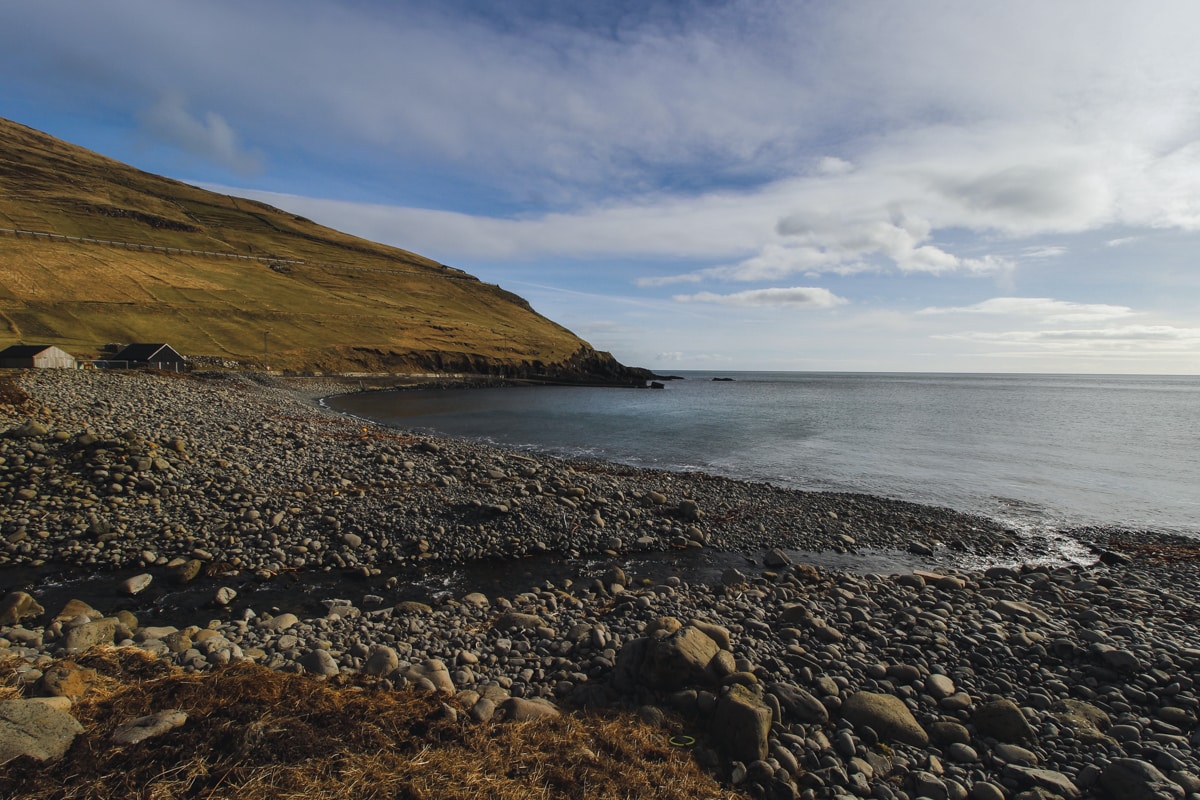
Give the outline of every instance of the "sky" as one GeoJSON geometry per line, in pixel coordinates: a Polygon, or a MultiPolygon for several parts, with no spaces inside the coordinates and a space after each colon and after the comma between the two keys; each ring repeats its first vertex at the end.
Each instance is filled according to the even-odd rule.
{"type": "Polygon", "coordinates": [[[204,0],[41,0],[6,3],[0,33],[0,115],[151,172],[270,203],[337,229],[420,253],[522,295],[540,312],[625,363],[657,370],[781,370],[1200,374],[1200,2],[918,0],[819,2],[772,0],[439,0],[204,0]]]}

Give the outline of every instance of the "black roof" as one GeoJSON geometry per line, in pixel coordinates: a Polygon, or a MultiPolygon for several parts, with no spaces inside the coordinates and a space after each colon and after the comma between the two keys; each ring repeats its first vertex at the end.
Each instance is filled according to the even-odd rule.
{"type": "Polygon", "coordinates": [[[109,359],[114,361],[145,362],[181,362],[185,359],[166,343],[134,343],[128,345],[109,359]]]}
{"type": "Polygon", "coordinates": [[[35,356],[52,347],[51,345],[13,345],[0,351],[0,358],[26,358],[35,356]]]}

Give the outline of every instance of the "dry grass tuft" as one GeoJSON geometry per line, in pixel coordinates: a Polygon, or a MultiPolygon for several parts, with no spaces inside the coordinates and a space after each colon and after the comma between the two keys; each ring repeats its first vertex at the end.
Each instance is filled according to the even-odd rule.
{"type": "MultiPolygon", "coordinates": [[[[668,731],[648,726],[629,714],[585,714],[527,723],[469,725],[449,718],[441,696],[380,690],[358,679],[326,681],[241,664],[208,674],[188,674],[129,648],[96,650],[76,662],[102,675],[97,691],[79,701],[73,712],[86,729],[61,761],[44,766],[23,758],[0,767],[0,781],[11,797],[68,800],[127,798],[162,800],[188,798],[256,800],[344,798],[402,800],[476,798],[664,798],[670,800],[739,797],[699,769],[686,751],[668,746],[668,731]],[[183,709],[190,716],[185,726],[137,745],[119,746],[110,741],[113,730],[136,717],[168,709],[183,709]]],[[[11,684],[16,671],[0,661],[0,680],[11,684]]]]}
{"type": "Polygon", "coordinates": [[[18,383],[13,374],[0,374],[0,405],[8,405],[19,411],[28,407],[31,398],[18,383]]]}

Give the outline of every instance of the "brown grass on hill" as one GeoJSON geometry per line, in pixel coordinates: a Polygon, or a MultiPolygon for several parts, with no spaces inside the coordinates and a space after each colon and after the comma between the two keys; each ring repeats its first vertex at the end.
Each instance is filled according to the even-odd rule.
{"type": "MultiPolygon", "coordinates": [[[[95,649],[76,662],[101,674],[94,690],[72,709],[85,730],[61,761],[44,765],[22,758],[0,767],[0,781],[11,797],[65,800],[204,798],[339,800],[424,800],[548,798],[661,798],[672,800],[742,797],[718,784],[695,764],[688,751],[668,744],[669,731],[653,727],[628,714],[566,714],[559,718],[525,723],[468,724],[447,713],[442,696],[382,690],[360,679],[319,680],[242,663],[208,674],[189,674],[131,649],[95,649]],[[117,726],[147,714],[170,709],[186,710],[189,719],[182,727],[136,745],[119,746],[110,739],[117,726]]],[[[16,695],[14,661],[0,662],[0,701],[16,695]]]]}
{"type": "Polygon", "coordinates": [[[0,347],[9,343],[54,344],[79,357],[91,358],[108,342],[168,342],[180,352],[284,370],[336,372],[477,372],[496,364],[559,364],[587,346],[580,338],[535,312],[521,297],[415,253],[354,237],[258,202],[217,194],[141,171],[8,120],[0,119],[0,347]]]}

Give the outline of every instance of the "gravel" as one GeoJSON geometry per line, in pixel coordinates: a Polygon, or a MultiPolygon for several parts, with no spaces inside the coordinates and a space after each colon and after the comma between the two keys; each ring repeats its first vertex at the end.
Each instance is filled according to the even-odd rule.
{"type": "Polygon", "coordinates": [[[0,609],[0,649],[25,660],[21,673],[30,693],[46,692],[43,676],[53,656],[97,643],[144,648],[191,671],[248,659],[275,669],[330,675],[361,671],[397,688],[408,685],[455,697],[465,724],[548,709],[507,700],[628,707],[648,718],[675,712],[693,721],[696,759],[760,797],[966,798],[1124,796],[1200,798],[1196,683],[1200,678],[1200,588],[1194,543],[1151,534],[1092,530],[1063,534],[1099,559],[1086,563],[1044,563],[1052,545],[977,517],[882,498],[792,491],[689,473],[665,473],[583,461],[568,462],[466,442],[419,436],[332,414],[313,401],[353,385],[226,373],[181,378],[147,373],[30,371],[18,378],[29,399],[0,409],[0,573],[47,564],[89,571],[136,570],[116,590],[132,596],[170,569],[174,581],[213,579],[211,607],[190,626],[167,626],[78,604],[63,610],[11,595],[0,609]],[[588,580],[553,579],[501,597],[464,592],[397,604],[348,580],[342,597],[322,598],[323,613],[301,615],[245,605],[232,577],[334,573],[385,580],[402,568],[507,560],[548,553],[602,563],[588,580]],[[766,556],[711,583],[670,578],[647,583],[620,568],[636,553],[672,550],[766,551],[766,556]],[[937,569],[862,575],[791,562],[789,550],[927,549],[937,569]]]}

